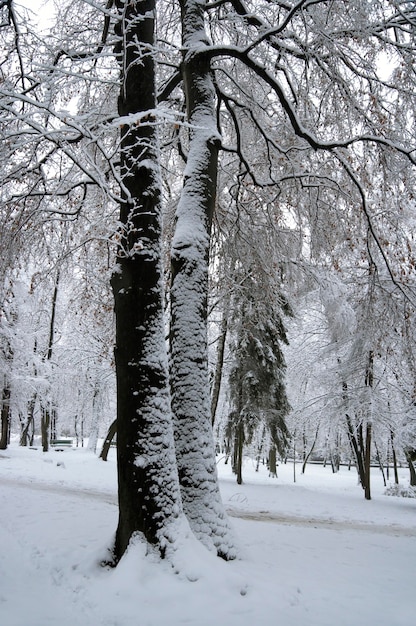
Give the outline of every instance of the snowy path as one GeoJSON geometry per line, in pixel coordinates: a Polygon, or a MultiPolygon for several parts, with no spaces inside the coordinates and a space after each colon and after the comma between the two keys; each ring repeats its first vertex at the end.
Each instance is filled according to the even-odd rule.
{"type": "Polygon", "coordinates": [[[271,513],[267,511],[245,511],[231,508],[227,508],[227,511],[230,516],[244,520],[251,521],[267,522],[283,524],[293,526],[301,526],[311,528],[322,528],[340,531],[344,530],[353,531],[363,531],[372,533],[390,535],[400,537],[416,537],[416,528],[409,528],[393,525],[384,525],[369,523],[361,523],[354,521],[341,521],[328,518],[319,518],[313,517],[309,518],[271,513]]]}
{"type": "MultiPolygon", "coordinates": [[[[400,526],[395,524],[378,524],[371,522],[367,523],[348,520],[343,521],[325,517],[309,517],[283,514],[264,510],[246,510],[227,506],[227,512],[231,517],[249,521],[254,521],[299,526],[303,527],[327,529],[339,531],[345,530],[350,531],[359,531],[403,537],[416,537],[416,525],[412,528],[400,526]]],[[[81,499],[95,500],[117,506],[117,495],[113,493],[83,488],[52,484],[2,477],[2,484],[7,486],[46,492],[62,496],[74,496],[81,499]]]]}

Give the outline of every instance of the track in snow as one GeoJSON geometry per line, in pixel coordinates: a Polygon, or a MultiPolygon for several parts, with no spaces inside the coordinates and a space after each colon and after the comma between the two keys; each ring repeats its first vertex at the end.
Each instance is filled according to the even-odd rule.
{"type": "MultiPolygon", "coordinates": [[[[249,521],[254,521],[298,526],[310,528],[325,529],[341,531],[346,530],[351,530],[404,537],[416,537],[416,528],[412,528],[395,525],[385,525],[345,520],[336,520],[329,518],[309,518],[272,512],[266,510],[256,511],[249,511],[232,507],[227,507],[227,512],[231,517],[249,521]]],[[[104,492],[85,488],[31,481],[2,477],[1,484],[24,489],[28,489],[51,493],[63,497],[69,496],[78,498],[98,500],[110,505],[117,506],[117,495],[112,492],[104,492]]]]}

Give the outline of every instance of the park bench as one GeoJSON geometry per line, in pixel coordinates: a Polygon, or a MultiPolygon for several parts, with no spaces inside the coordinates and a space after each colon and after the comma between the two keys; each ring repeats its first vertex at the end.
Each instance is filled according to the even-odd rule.
{"type": "Polygon", "coordinates": [[[55,449],[55,451],[62,451],[66,448],[71,447],[72,449],[73,444],[73,440],[71,439],[55,439],[51,441],[51,447],[55,449]]]}

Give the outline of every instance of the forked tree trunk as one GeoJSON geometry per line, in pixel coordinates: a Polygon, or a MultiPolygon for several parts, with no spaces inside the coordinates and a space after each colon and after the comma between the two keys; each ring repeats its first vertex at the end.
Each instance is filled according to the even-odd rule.
{"type": "Polygon", "coordinates": [[[188,160],[184,175],[183,187],[176,214],[176,227],[172,243],[171,330],[171,372],[172,406],[175,422],[175,441],[179,476],[184,510],[194,533],[207,547],[226,559],[233,558],[236,554],[234,539],[221,499],[218,486],[211,418],[208,369],[207,326],[208,265],[212,217],[216,199],[217,163],[220,140],[217,130],[214,102],[215,94],[210,75],[210,66],[202,51],[207,41],[204,20],[205,1],[181,0],[183,57],[182,70],[190,131],[188,160]]]}
{"type": "Polygon", "coordinates": [[[154,40],[155,0],[116,1],[118,16],[116,31],[119,41],[116,49],[121,71],[119,107],[121,134],[120,167],[122,198],[120,205],[120,228],[116,270],[112,278],[116,319],[116,345],[115,352],[117,387],[117,450],[119,517],[115,543],[115,560],[121,558],[133,537],[139,534],[156,547],[162,556],[174,545],[176,523],[182,511],[174,448],[163,306],[163,276],[161,262],[161,195],[155,111],[156,103],[155,84],[154,40]]]}

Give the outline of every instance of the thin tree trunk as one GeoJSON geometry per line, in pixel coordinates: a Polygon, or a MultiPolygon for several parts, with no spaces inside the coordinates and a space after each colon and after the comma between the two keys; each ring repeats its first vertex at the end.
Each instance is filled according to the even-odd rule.
{"type": "Polygon", "coordinates": [[[369,418],[366,425],[365,450],[365,480],[366,478],[365,487],[365,499],[370,500],[371,496],[370,486],[371,458],[372,430],[372,395],[374,380],[374,353],[371,349],[368,354],[368,361],[366,370],[365,383],[370,395],[369,414],[369,418]]]}
{"type": "MultiPolygon", "coordinates": [[[[56,309],[60,277],[60,272],[58,268],[56,276],[52,300],[50,325],[49,326],[49,336],[45,362],[51,362],[53,350],[55,326],[56,309]]],[[[55,410],[49,406],[45,406],[41,412],[41,430],[42,446],[43,452],[47,452],[49,450],[51,414],[55,410]]],[[[51,391],[51,381],[49,381],[48,390],[51,391]]],[[[55,431],[56,429],[56,419],[55,421],[55,431]]],[[[51,404],[51,398],[48,403],[51,404]]]]}
{"type": "Polygon", "coordinates": [[[213,426],[215,422],[216,414],[220,393],[223,370],[225,349],[228,325],[229,305],[229,299],[227,296],[222,313],[221,327],[217,347],[217,354],[214,378],[212,389],[211,402],[211,420],[213,426]]]}
{"type": "Polygon", "coordinates": [[[371,500],[370,480],[371,454],[372,430],[372,425],[369,421],[366,426],[365,449],[365,500],[371,500]]]}
{"type": "Polygon", "coordinates": [[[10,402],[11,392],[9,387],[7,384],[3,386],[2,396],[1,417],[0,444],[0,450],[4,450],[8,447],[10,432],[10,402]]]}
{"type": "Polygon", "coordinates": [[[97,447],[99,432],[100,409],[100,405],[99,401],[100,397],[100,391],[99,386],[97,381],[94,388],[92,407],[92,422],[89,435],[88,445],[88,449],[94,452],[95,455],[97,447]]]}
{"type": "Polygon", "coordinates": [[[241,485],[243,482],[242,473],[243,459],[244,437],[244,427],[241,418],[238,423],[236,431],[235,444],[235,471],[237,478],[237,484],[241,485]]]}
{"type": "Polygon", "coordinates": [[[256,468],[256,472],[260,471],[259,470],[259,467],[261,460],[265,437],[265,426],[263,426],[262,433],[260,441],[260,444],[257,455],[256,468]]]}
{"type": "Polygon", "coordinates": [[[384,486],[386,487],[387,485],[386,477],[384,469],[383,462],[379,449],[375,440],[374,441],[375,448],[376,450],[377,458],[379,465],[380,470],[382,474],[384,486]]]}
{"type": "Polygon", "coordinates": [[[109,428],[105,439],[103,445],[101,452],[99,456],[103,461],[107,461],[108,453],[110,449],[113,440],[116,434],[117,430],[117,420],[114,420],[109,428]]]}
{"type": "Polygon", "coordinates": [[[395,484],[399,484],[398,468],[397,463],[397,457],[395,448],[394,443],[394,434],[392,429],[390,432],[390,437],[392,453],[393,463],[395,482],[395,484]]]}
{"type": "Polygon", "coordinates": [[[303,474],[305,473],[306,465],[314,449],[318,438],[319,428],[319,423],[318,426],[316,430],[314,440],[311,447],[309,451],[306,455],[303,462],[301,473],[303,474]]]}
{"type": "Polygon", "coordinates": [[[355,460],[360,483],[363,489],[365,489],[365,472],[363,456],[354,431],[352,424],[351,419],[347,413],[346,415],[347,431],[348,437],[354,456],[355,460]]]}

